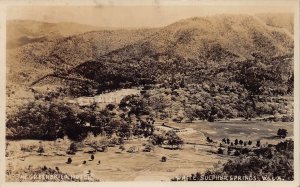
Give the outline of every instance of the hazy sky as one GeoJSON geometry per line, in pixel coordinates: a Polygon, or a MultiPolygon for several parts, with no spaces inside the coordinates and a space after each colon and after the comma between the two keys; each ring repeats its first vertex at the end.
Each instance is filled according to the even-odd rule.
{"type": "Polygon", "coordinates": [[[17,19],[34,20],[50,22],[72,22],[86,24],[103,27],[119,27],[123,28],[132,27],[160,27],[185,18],[199,16],[228,13],[235,14],[239,13],[250,14],[277,12],[282,13],[291,12],[293,11],[293,7],[287,4],[279,6],[250,6],[182,6],[105,6],[31,6],[19,6],[9,7],[7,10],[7,19],[17,19]]]}

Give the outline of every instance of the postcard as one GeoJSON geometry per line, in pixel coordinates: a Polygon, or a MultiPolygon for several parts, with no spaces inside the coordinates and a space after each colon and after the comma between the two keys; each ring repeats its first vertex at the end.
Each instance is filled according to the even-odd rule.
{"type": "Polygon", "coordinates": [[[244,1],[101,1],[21,1],[1,2],[1,59],[2,71],[1,82],[3,86],[2,113],[1,182],[3,186],[46,185],[53,182],[57,185],[99,185],[120,185],[139,186],[143,185],[214,186],[299,186],[299,1],[244,1]]]}

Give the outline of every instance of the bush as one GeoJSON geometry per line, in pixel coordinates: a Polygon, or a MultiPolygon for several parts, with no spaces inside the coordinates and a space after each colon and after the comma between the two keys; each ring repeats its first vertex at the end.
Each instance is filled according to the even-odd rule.
{"type": "Polygon", "coordinates": [[[45,152],[44,148],[42,147],[44,146],[39,146],[38,151],[37,149],[38,154],[39,152],[40,154],[45,152]]]}
{"type": "Polygon", "coordinates": [[[21,145],[21,151],[26,152],[32,152],[35,148],[36,150],[36,145],[24,146],[26,145],[21,145]]]}
{"type": "Polygon", "coordinates": [[[111,111],[117,107],[113,104],[109,104],[105,106],[107,107],[106,108],[111,111]]]}
{"type": "Polygon", "coordinates": [[[72,163],[72,159],[70,158],[69,157],[66,163],[69,164],[71,164],[72,163]]]}
{"type": "Polygon", "coordinates": [[[144,146],[143,152],[150,152],[154,150],[154,146],[152,145],[145,145],[145,148],[144,146]]]}
{"type": "Polygon", "coordinates": [[[286,137],[288,133],[286,129],[283,129],[279,128],[277,132],[277,135],[282,138],[285,138],[286,137]]]}
{"type": "Polygon", "coordinates": [[[155,145],[162,145],[164,141],[166,138],[163,134],[153,134],[150,138],[152,144],[155,145]]]}
{"type": "Polygon", "coordinates": [[[78,149],[76,144],[75,144],[73,141],[70,145],[69,149],[67,150],[67,154],[71,154],[72,155],[76,154],[77,150],[78,149]]]}
{"type": "Polygon", "coordinates": [[[124,151],[125,149],[126,148],[122,145],[118,148],[122,150],[120,151],[124,151]]]}
{"type": "Polygon", "coordinates": [[[134,153],[138,152],[138,148],[135,146],[130,147],[127,151],[129,153],[134,153]]]}
{"type": "Polygon", "coordinates": [[[219,154],[223,154],[224,152],[225,151],[221,148],[219,148],[217,152],[219,154]]]}
{"type": "Polygon", "coordinates": [[[234,156],[240,156],[241,155],[240,151],[236,150],[234,153],[234,156]]]}
{"type": "Polygon", "coordinates": [[[243,148],[241,151],[242,154],[249,154],[250,150],[247,148],[243,148]]]}
{"type": "Polygon", "coordinates": [[[281,120],[283,121],[281,122],[293,122],[294,121],[293,116],[283,116],[281,120]]]}
{"type": "Polygon", "coordinates": [[[178,148],[184,143],[182,139],[173,131],[168,131],[166,134],[166,139],[168,143],[169,146],[170,144],[172,147],[173,149],[175,145],[175,148],[178,148]]]}
{"type": "Polygon", "coordinates": [[[260,140],[257,140],[256,147],[260,147],[261,145],[260,140]]]}

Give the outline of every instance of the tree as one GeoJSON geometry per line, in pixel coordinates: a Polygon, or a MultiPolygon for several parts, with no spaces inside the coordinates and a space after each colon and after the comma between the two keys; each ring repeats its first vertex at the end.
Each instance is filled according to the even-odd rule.
{"type": "Polygon", "coordinates": [[[239,141],[238,143],[238,139],[235,139],[235,143],[233,144],[238,145],[239,141]]]}
{"type": "Polygon", "coordinates": [[[165,139],[165,136],[161,134],[153,134],[150,138],[151,141],[153,145],[162,145],[165,139]]]}
{"type": "Polygon", "coordinates": [[[283,129],[279,128],[277,132],[277,135],[282,138],[285,138],[286,137],[288,133],[286,129],[283,129]]]}
{"type": "Polygon", "coordinates": [[[261,145],[260,140],[257,140],[256,147],[260,147],[261,145]]]}
{"type": "Polygon", "coordinates": [[[118,149],[122,149],[120,150],[123,151],[125,150],[125,147],[122,145],[118,147],[120,148],[118,149]]]}
{"type": "Polygon", "coordinates": [[[223,154],[224,152],[225,151],[221,148],[219,148],[217,152],[219,154],[223,154]]]}
{"type": "Polygon", "coordinates": [[[228,143],[226,144],[230,144],[230,139],[227,138],[226,142],[228,143]]]}
{"type": "Polygon", "coordinates": [[[39,154],[40,152],[40,154],[45,152],[43,147],[44,146],[40,145],[37,151],[39,154]]]}
{"type": "Polygon", "coordinates": [[[250,139],[248,142],[248,145],[252,145],[252,141],[250,139]]]}
{"type": "Polygon", "coordinates": [[[240,154],[240,151],[237,150],[234,152],[234,156],[240,156],[241,152],[240,154]]]}
{"type": "Polygon", "coordinates": [[[166,140],[168,141],[168,145],[170,145],[172,146],[173,149],[175,145],[177,149],[178,148],[183,144],[183,140],[173,131],[168,131],[166,134],[166,140]]]}
{"type": "Polygon", "coordinates": [[[242,146],[243,145],[243,141],[241,140],[239,140],[239,144],[242,146]]]}
{"type": "Polygon", "coordinates": [[[208,143],[212,143],[214,141],[209,137],[207,137],[206,140],[208,143]]]}
{"type": "Polygon", "coordinates": [[[94,155],[92,154],[91,156],[91,160],[94,160],[94,155]]]}
{"type": "Polygon", "coordinates": [[[146,145],[145,146],[143,150],[143,152],[150,152],[154,150],[154,146],[152,145],[148,145],[150,144],[146,145]]]}
{"type": "Polygon", "coordinates": [[[111,111],[117,107],[113,104],[108,104],[106,107],[107,109],[111,111]]]}
{"type": "Polygon", "coordinates": [[[228,155],[230,155],[232,150],[230,147],[228,147],[227,152],[228,155]]]}
{"type": "Polygon", "coordinates": [[[223,138],[222,141],[223,142],[226,144],[227,143],[225,138],[223,138]]]}
{"type": "Polygon", "coordinates": [[[121,138],[125,138],[127,139],[131,137],[132,133],[132,128],[129,123],[125,122],[121,122],[121,124],[120,124],[118,129],[117,130],[117,135],[121,137],[121,138]]]}
{"type": "Polygon", "coordinates": [[[143,102],[139,96],[137,95],[129,95],[125,97],[121,100],[121,101],[119,105],[120,109],[122,109],[124,111],[128,111],[128,116],[132,115],[130,114],[135,114],[137,116],[141,115],[145,113],[145,107],[143,102]]]}
{"type": "Polygon", "coordinates": [[[69,157],[66,163],[69,164],[73,163],[72,162],[72,159],[69,157]]]}
{"type": "Polygon", "coordinates": [[[65,132],[69,139],[73,140],[74,141],[81,141],[85,139],[88,135],[88,130],[84,125],[83,121],[77,121],[73,123],[66,123],[65,126],[65,132]]]}
{"type": "Polygon", "coordinates": [[[77,146],[73,141],[70,145],[68,151],[67,149],[67,154],[72,154],[72,155],[76,153],[77,151],[77,146]]]}
{"type": "Polygon", "coordinates": [[[211,115],[208,117],[208,121],[210,122],[214,122],[215,120],[215,116],[211,115]]]}
{"type": "Polygon", "coordinates": [[[249,153],[249,149],[247,148],[243,148],[241,151],[242,154],[248,154],[249,153]]]}

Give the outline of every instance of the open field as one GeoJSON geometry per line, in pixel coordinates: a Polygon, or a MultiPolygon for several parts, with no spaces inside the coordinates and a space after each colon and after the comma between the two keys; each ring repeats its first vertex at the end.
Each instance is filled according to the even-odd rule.
{"type": "Polygon", "coordinates": [[[29,164],[33,168],[40,166],[46,166],[52,168],[58,167],[61,172],[73,175],[83,175],[90,172],[90,175],[101,181],[130,181],[134,180],[153,181],[167,181],[176,176],[183,176],[198,171],[203,172],[216,164],[224,163],[233,156],[213,154],[212,152],[217,151],[218,145],[222,138],[229,138],[233,140],[236,138],[246,140],[261,140],[262,144],[279,142],[280,139],[272,138],[276,133],[278,128],[286,128],[289,132],[288,136],[293,136],[293,123],[242,122],[216,122],[212,123],[204,122],[196,122],[194,123],[180,123],[182,124],[171,123],[170,126],[185,128],[193,128],[188,132],[181,132],[177,134],[183,138],[186,143],[193,143],[199,145],[184,144],[181,150],[174,150],[166,149],[156,146],[153,152],[142,152],[143,144],[147,143],[146,139],[135,139],[125,141],[125,150],[121,152],[118,146],[109,148],[107,152],[98,152],[94,154],[95,159],[89,162],[90,154],[84,152],[89,149],[86,145],[83,150],[76,153],[76,155],[68,155],[63,151],[65,147],[57,147],[53,141],[44,141],[40,143],[36,140],[9,141],[8,151],[11,148],[16,151],[7,158],[7,166],[14,171],[24,168],[28,168],[29,164]],[[21,151],[19,147],[33,146],[38,147],[39,143],[45,147],[45,153],[39,155],[36,151],[28,152],[21,151]],[[134,146],[141,150],[136,153],[130,153],[126,152],[127,148],[134,146]],[[209,144],[205,142],[205,136],[209,136],[214,139],[217,143],[209,144]],[[70,164],[65,164],[69,156],[74,161],[70,164]],[[167,162],[160,162],[162,156],[167,156],[167,162]],[[65,154],[59,156],[54,153],[60,151],[65,154]],[[82,164],[84,160],[88,163],[82,164]],[[100,165],[97,161],[101,161],[100,165]]]}
{"type": "MultiPolygon", "coordinates": [[[[294,130],[293,122],[274,122],[252,121],[236,121],[216,122],[210,123],[212,122],[206,122],[200,121],[202,122],[184,123],[171,123],[170,125],[175,127],[184,128],[192,128],[198,132],[202,132],[206,137],[208,136],[215,140],[220,141],[224,138],[228,138],[232,140],[236,139],[250,140],[252,141],[261,140],[262,143],[274,143],[280,141],[280,139],[274,137],[277,133],[278,128],[282,128],[287,129],[288,133],[287,137],[293,137],[293,128],[294,130]]],[[[187,135],[187,138],[192,137],[189,135],[187,135]]]]}
{"type": "Polygon", "coordinates": [[[34,167],[38,166],[42,163],[48,167],[52,168],[59,167],[61,171],[70,174],[84,175],[89,170],[91,170],[93,177],[97,178],[103,181],[129,181],[137,179],[150,180],[168,180],[174,176],[181,175],[195,171],[195,168],[202,168],[201,171],[202,171],[213,166],[213,164],[223,159],[215,155],[211,156],[198,152],[198,153],[191,149],[186,149],[183,151],[174,151],[161,149],[157,149],[154,153],[143,153],[143,152],[131,154],[132,153],[123,153],[119,154],[115,153],[116,149],[112,149],[105,153],[99,153],[95,154],[96,161],[88,161],[86,165],[82,165],[82,162],[89,159],[89,154],[81,153],[70,157],[74,160],[72,164],[66,164],[67,156],[29,156],[23,161],[18,160],[13,162],[19,167],[31,164],[34,167]],[[166,155],[169,160],[165,163],[160,162],[161,155],[166,155]],[[97,160],[101,160],[101,164],[97,166],[97,160]]]}

